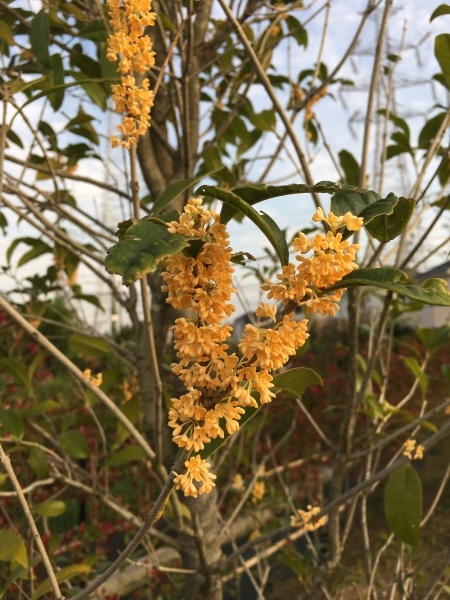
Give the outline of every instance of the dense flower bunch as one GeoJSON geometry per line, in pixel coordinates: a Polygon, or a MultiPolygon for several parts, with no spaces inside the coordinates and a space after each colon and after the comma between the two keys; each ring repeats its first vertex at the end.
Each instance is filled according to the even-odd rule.
{"type": "MultiPolygon", "coordinates": [[[[198,452],[213,439],[233,433],[239,429],[239,422],[247,406],[258,407],[255,391],[262,405],[274,397],[271,372],[283,367],[309,337],[306,319],[296,321],[293,311],[296,305],[305,305],[307,312],[333,313],[342,294],[338,293],[327,294],[322,291],[356,268],[354,261],[357,245],[350,245],[337,230],[343,227],[355,231],[361,227],[363,221],[348,213],[340,218],[331,213],[326,218],[320,209],[316,213],[313,220],[325,222],[329,230],[326,235],[318,234],[310,241],[301,232],[294,240],[299,265],[289,264],[278,277],[281,283],[263,285],[269,296],[288,306],[277,316],[277,306],[263,302],[257,309],[257,316],[272,323],[271,327],[246,326],[239,344],[240,356],[230,350],[226,342],[232,332],[231,326],[223,323],[234,311],[231,301],[233,271],[228,233],[216,213],[203,207],[201,199],[190,199],[179,219],[168,224],[169,232],[189,236],[195,241],[190,250],[168,258],[162,276],[166,284],[162,288],[173,307],[187,312],[186,316],[178,318],[172,328],[178,361],[172,365],[172,370],[186,385],[186,393],[179,398],[172,398],[168,424],[173,428],[173,440],[181,448],[198,452]]],[[[208,472],[209,464],[197,455],[185,463],[186,474],[176,474],[175,483],[187,495],[193,496],[210,491],[215,477],[208,472]]]]}
{"type": "Polygon", "coordinates": [[[150,110],[153,104],[153,93],[149,88],[149,82],[147,78],[139,77],[154,65],[155,61],[150,38],[144,33],[146,27],[151,26],[155,23],[156,14],[151,12],[151,0],[107,0],[113,33],[108,37],[108,45],[107,58],[112,61],[119,59],[118,71],[122,74],[121,83],[112,86],[112,93],[117,112],[124,113],[123,121],[118,127],[121,137],[111,137],[113,147],[122,146],[128,149],[142,135],[146,132],[150,124],[150,110]]]}
{"type": "Polygon", "coordinates": [[[358,267],[354,261],[359,245],[343,240],[342,234],[339,229],[345,228],[351,231],[358,231],[363,226],[363,220],[349,212],[339,217],[330,212],[327,218],[320,207],[313,216],[313,221],[325,223],[328,229],[327,234],[318,233],[310,241],[302,231],[293,239],[293,248],[300,253],[296,255],[298,265],[289,263],[278,276],[279,283],[274,284],[268,281],[261,287],[268,292],[268,297],[273,298],[287,304],[291,301],[299,306],[305,306],[306,313],[318,312],[322,314],[334,315],[345,289],[340,289],[330,293],[323,293],[326,289],[339,281],[346,275],[358,267]]]}

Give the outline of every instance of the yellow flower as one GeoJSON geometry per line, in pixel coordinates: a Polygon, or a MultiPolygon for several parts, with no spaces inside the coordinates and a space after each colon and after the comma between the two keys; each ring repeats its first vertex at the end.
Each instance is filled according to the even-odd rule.
{"type": "Polygon", "coordinates": [[[100,387],[102,383],[102,373],[98,373],[97,375],[92,375],[91,369],[86,369],[83,373],[84,377],[93,385],[96,387],[100,387]]]}
{"type": "Polygon", "coordinates": [[[121,84],[112,85],[112,95],[118,112],[125,113],[122,122],[118,127],[121,137],[111,137],[111,143],[113,147],[122,146],[128,149],[142,135],[146,132],[150,124],[150,111],[153,104],[153,93],[149,88],[149,81],[145,78],[137,83],[134,73],[142,74],[148,71],[155,63],[155,59],[150,38],[145,35],[145,28],[155,24],[156,14],[151,11],[151,0],[107,0],[112,29],[112,33],[108,39],[107,58],[112,61],[119,60],[118,70],[122,75],[121,84]]]}
{"type": "Polygon", "coordinates": [[[416,440],[412,439],[408,439],[404,444],[403,455],[412,460],[421,460],[424,454],[425,448],[423,445],[417,444],[416,440]]]}
{"type": "Polygon", "coordinates": [[[318,506],[313,507],[312,505],[308,505],[306,510],[297,509],[297,515],[291,517],[291,526],[304,527],[308,531],[312,531],[316,530],[321,527],[325,524],[327,520],[326,515],[319,518],[316,516],[320,514],[321,510],[318,506]]]}
{"type": "Polygon", "coordinates": [[[175,477],[174,482],[177,489],[181,489],[185,496],[189,496],[196,497],[204,493],[209,493],[215,485],[214,480],[217,476],[209,472],[210,464],[200,457],[199,454],[185,462],[186,472],[183,474],[179,474],[174,471],[175,477]]]}
{"type": "Polygon", "coordinates": [[[258,482],[256,482],[252,490],[252,499],[253,503],[256,503],[260,501],[263,497],[265,493],[265,483],[262,481],[258,482]]]}

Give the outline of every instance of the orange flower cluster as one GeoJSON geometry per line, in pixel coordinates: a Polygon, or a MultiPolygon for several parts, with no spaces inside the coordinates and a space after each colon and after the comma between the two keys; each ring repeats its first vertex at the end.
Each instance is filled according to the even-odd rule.
{"type": "MultiPolygon", "coordinates": [[[[273,322],[273,327],[259,327],[248,323],[238,346],[242,357],[229,351],[227,340],[232,332],[232,326],[222,323],[235,309],[231,303],[233,270],[228,232],[216,213],[203,207],[201,199],[190,199],[179,219],[168,224],[168,231],[193,238],[196,242],[188,251],[168,258],[162,276],[165,282],[161,289],[167,293],[167,301],[176,309],[187,311],[187,316],[178,318],[172,328],[178,361],[172,365],[172,370],[186,386],[186,393],[179,398],[172,398],[169,413],[169,424],[173,431],[173,440],[179,447],[198,452],[213,439],[225,437],[225,430],[231,435],[239,429],[239,422],[247,406],[258,407],[255,392],[259,395],[259,404],[270,402],[274,396],[271,372],[284,366],[309,337],[306,319],[296,321],[292,311],[277,317],[277,307],[263,302],[257,309],[257,316],[273,322]],[[199,241],[201,247],[194,252],[199,241]]],[[[319,296],[320,289],[331,285],[356,266],[353,261],[357,247],[349,245],[336,230],[343,226],[357,230],[361,221],[349,214],[337,218],[331,213],[327,218],[318,210],[314,220],[324,220],[331,229],[326,236],[318,234],[310,243],[302,233],[295,239],[296,249],[300,251],[298,268],[288,265],[280,276],[281,284],[262,286],[269,291],[268,295],[286,303],[290,300],[306,305],[308,311],[320,310],[320,304],[337,299],[339,295],[319,296]],[[312,250],[313,254],[310,259],[302,255],[312,250]]],[[[207,472],[209,465],[197,455],[185,464],[187,472],[176,476],[176,484],[186,495],[195,496],[211,490],[214,477],[207,472]]]]}
{"type": "Polygon", "coordinates": [[[266,282],[261,288],[268,292],[268,297],[280,300],[286,305],[290,300],[300,306],[304,306],[307,314],[317,312],[324,314],[334,315],[345,289],[340,289],[330,293],[323,293],[326,289],[339,281],[346,275],[358,267],[354,261],[359,245],[343,240],[342,234],[338,229],[346,228],[351,231],[357,231],[363,226],[363,220],[349,212],[339,217],[330,212],[327,218],[320,207],[313,216],[313,222],[325,222],[328,228],[326,235],[318,233],[310,241],[305,234],[301,232],[293,239],[293,248],[300,253],[295,256],[299,264],[290,263],[284,267],[282,273],[277,276],[279,283],[266,282]]]}
{"type": "Polygon", "coordinates": [[[149,88],[149,81],[145,78],[138,82],[135,74],[143,74],[154,65],[155,61],[150,38],[144,34],[146,27],[154,25],[156,17],[155,13],[151,12],[151,0],[107,0],[113,33],[108,37],[108,45],[107,58],[112,61],[120,60],[118,70],[122,75],[122,83],[112,86],[113,97],[117,111],[126,114],[118,127],[121,137],[111,137],[111,143],[113,147],[122,146],[128,149],[142,135],[146,132],[150,124],[150,110],[153,104],[153,93],[149,88]]]}

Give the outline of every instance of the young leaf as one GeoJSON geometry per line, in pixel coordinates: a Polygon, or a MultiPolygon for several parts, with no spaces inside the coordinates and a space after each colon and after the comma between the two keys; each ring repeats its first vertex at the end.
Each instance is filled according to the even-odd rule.
{"type": "Polygon", "coordinates": [[[6,562],[14,561],[26,568],[28,564],[26,549],[25,544],[21,537],[15,533],[6,529],[0,530],[0,561],[8,561],[6,562]]]}
{"type": "Polygon", "coordinates": [[[407,464],[394,471],[389,478],[386,485],[384,495],[384,502],[385,514],[390,528],[394,534],[401,542],[413,545],[417,545],[419,541],[419,533],[422,510],[422,488],[420,479],[416,471],[411,465],[407,464]]]}
{"type": "Polygon", "coordinates": [[[155,269],[159,262],[165,258],[178,253],[189,245],[189,238],[181,235],[169,233],[165,227],[146,220],[141,220],[136,222],[127,229],[121,240],[110,249],[105,261],[105,267],[108,272],[121,275],[124,284],[129,285],[138,279],[142,278],[148,273],[155,269]]]}
{"type": "Polygon", "coordinates": [[[65,513],[66,509],[66,503],[60,500],[47,500],[34,505],[32,510],[38,515],[49,518],[59,516],[65,513]]]}

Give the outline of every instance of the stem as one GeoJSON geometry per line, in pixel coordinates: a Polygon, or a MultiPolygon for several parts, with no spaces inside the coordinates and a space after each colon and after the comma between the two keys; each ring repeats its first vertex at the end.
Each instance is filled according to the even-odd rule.
{"type": "MultiPolygon", "coordinates": [[[[163,389],[158,360],[155,342],[151,312],[151,304],[147,280],[145,276],[140,281],[141,296],[146,336],[149,354],[150,366],[154,382],[154,389],[156,390],[155,405],[155,446],[158,465],[162,465],[162,437],[163,389]]],[[[140,214],[139,184],[137,168],[137,147],[134,143],[130,149],[130,163],[131,185],[133,204],[134,217],[139,220],[140,214]]]]}
{"type": "Polygon", "coordinates": [[[0,445],[0,460],[3,464],[10,478],[32,533],[35,542],[40,553],[54,593],[57,600],[64,600],[64,596],[62,596],[54,571],[37,527],[26,499],[19,482],[12,467],[9,456],[5,453],[1,444],[0,445]]]}
{"type": "Polygon", "coordinates": [[[359,186],[364,188],[368,159],[371,127],[376,90],[378,83],[380,71],[383,48],[384,41],[386,34],[388,21],[393,0],[386,0],[382,21],[378,37],[374,62],[366,112],[362,153],[359,186]]]}

